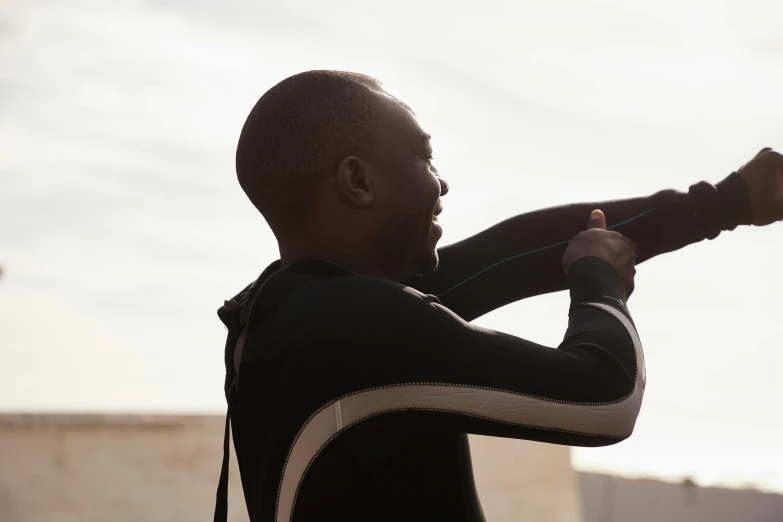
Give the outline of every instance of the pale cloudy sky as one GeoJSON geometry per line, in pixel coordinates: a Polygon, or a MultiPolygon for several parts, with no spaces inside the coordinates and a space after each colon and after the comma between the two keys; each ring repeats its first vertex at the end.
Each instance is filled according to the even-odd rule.
{"type": "MultiPolygon", "coordinates": [[[[783,3],[776,1],[693,1],[386,2],[115,0],[111,2],[10,0],[0,4],[0,261],[6,272],[0,284],[0,411],[223,411],[223,329],[214,311],[277,257],[275,240],[235,182],[233,163],[235,142],[249,109],[265,90],[292,73],[319,68],[354,70],[376,76],[414,107],[434,139],[437,164],[453,185],[442,217],[446,245],[515,214],[567,202],[644,195],[666,188],[685,189],[697,180],[719,181],[767,144],[783,150],[783,3]]],[[[610,448],[575,450],[573,460],[577,468],[670,478],[691,475],[700,483],[750,484],[783,492],[782,343],[779,337],[783,280],[783,224],[762,229],[744,228],[640,265],[631,307],[647,353],[648,388],[634,437],[610,448]]],[[[567,295],[560,293],[518,303],[481,318],[478,323],[543,343],[558,345],[566,325],[567,295]]]]}

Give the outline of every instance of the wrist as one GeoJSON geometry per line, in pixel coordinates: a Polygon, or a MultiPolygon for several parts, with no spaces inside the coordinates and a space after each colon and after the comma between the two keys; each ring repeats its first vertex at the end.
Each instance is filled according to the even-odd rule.
{"type": "Polygon", "coordinates": [[[569,267],[567,276],[572,303],[576,304],[588,301],[597,301],[607,297],[626,302],[626,293],[619,273],[607,260],[594,256],[585,256],[574,261],[569,267]]]}
{"type": "Polygon", "coordinates": [[[734,172],[716,185],[718,200],[720,225],[722,230],[732,230],[739,225],[750,225],[753,221],[752,210],[747,183],[740,173],[734,172]]]}

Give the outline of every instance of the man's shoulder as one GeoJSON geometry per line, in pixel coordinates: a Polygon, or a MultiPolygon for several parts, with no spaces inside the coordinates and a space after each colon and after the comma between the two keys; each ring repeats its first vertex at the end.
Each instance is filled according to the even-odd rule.
{"type": "MultiPolygon", "coordinates": [[[[357,339],[366,344],[371,341],[398,339],[402,335],[422,335],[443,325],[442,321],[452,315],[439,305],[437,298],[423,293],[411,287],[385,279],[363,275],[348,275],[334,278],[314,279],[301,283],[288,296],[263,328],[267,340],[283,340],[287,344],[293,343],[305,347],[314,343],[321,347],[329,341],[340,341],[344,347],[357,339]]],[[[454,318],[449,317],[449,322],[454,322],[454,318]]]]}
{"type": "Polygon", "coordinates": [[[354,307],[358,305],[375,307],[385,304],[389,306],[409,306],[426,305],[433,302],[438,303],[437,298],[423,293],[411,287],[400,283],[377,277],[364,275],[351,275],[349,276],[319,280],[311,283],[307,298],[311,299],[315,296],[320,302],[321,298],[332,306],[347,306],[354,307]]]}
{"type": "Polygon", "coordinates": [[[437,314],[443,314],[442,310],[436,309],[437,299],[408,286],[381,278],[363,275],[351,275],[342,277],[309,281],[292,294],[278,314],[278,320],[288,328],[294,327],[302,337],[331,337],[340,332],[340,336],[362,335],[372,332],[382,332],[390,328],[401,330],[412,328],[422,328],[437,314]]]}

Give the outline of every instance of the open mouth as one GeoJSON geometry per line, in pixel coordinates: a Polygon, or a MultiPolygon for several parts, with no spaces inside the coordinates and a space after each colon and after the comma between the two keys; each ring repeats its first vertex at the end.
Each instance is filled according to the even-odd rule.
{"type": "Polygon", "coordinates": [[[439,200],[434,210],[433,215],[432,221],[434,222],[438,222],[438,215],[442,212],[444,207],[443,206],[442,202],[439,200]]]}

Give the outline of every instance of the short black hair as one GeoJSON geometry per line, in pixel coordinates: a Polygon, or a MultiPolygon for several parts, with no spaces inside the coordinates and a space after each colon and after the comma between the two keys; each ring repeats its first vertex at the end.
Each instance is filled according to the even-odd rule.
{"type": "Polygon", "coordinates": [[[307,219],[322,174],[330,170],[345,156],[359,154],[373,145],[377,131],[378,111],[377,92],[383,88],[381,82],[363,74],[338,71],[317,70],[300,73],[285,79],[270,89],[259,99],[246,120],[239,139],[236,156],[236,167],[239,183],[255,207],[260,211],[276,234],[294,230],[307,219]]]}

